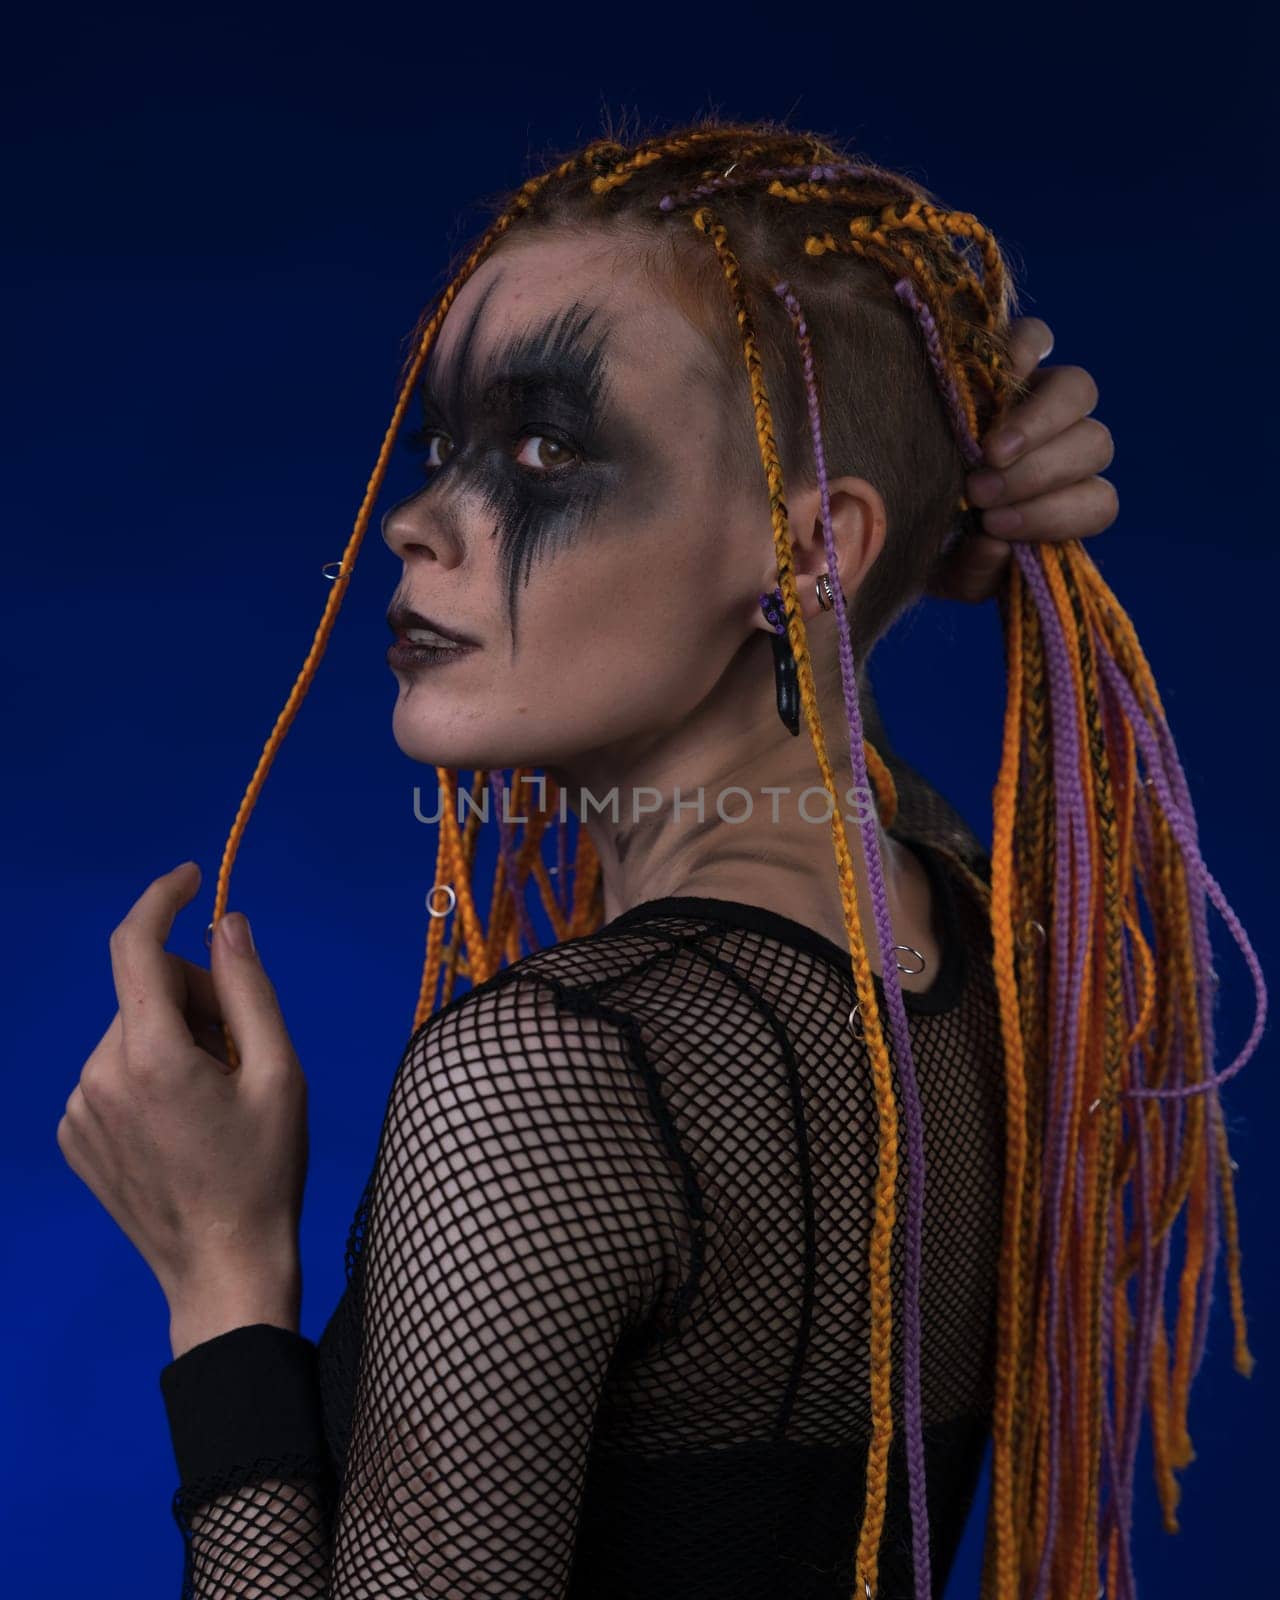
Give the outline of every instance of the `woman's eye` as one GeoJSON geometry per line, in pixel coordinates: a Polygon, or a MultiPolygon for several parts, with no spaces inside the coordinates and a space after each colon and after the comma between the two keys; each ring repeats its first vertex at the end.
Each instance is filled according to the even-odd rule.
{"type": "Polygon", "coordinates": [[[447,433],[435,428],[423,427],[404,437],[405,446],[415,455],[423,456],[422,466],[424,471],[437,471],[446,464],[453,451],[453,444],[447,433]],[[443,453],[437,453],[437,446],[441,447],[443,453]]]}
{"type": "Polygon", "coordinates": [[[523,443],[516,457],[517,462],[543,476],[549,476],[556,473],[576,458],[576,454],[570,447],[547,435],[529,433],[522,436],[523,443]],[[530,459],[524,459],[527,453],[530,459]]]}
{"type": "MultiPolygon", "coordinates": [[[[578,453],[574,448],[550,436],[529,431],[519,435],[515,461],[534,475],[548,477],[560,475],[578,459],[578,453]]],[[[439,428],[423,427],[405,439],[406,445],[421,458],[424,472],[431,473],[440,471],[453,457],[456,447],[448,433],[439,428]]]]}

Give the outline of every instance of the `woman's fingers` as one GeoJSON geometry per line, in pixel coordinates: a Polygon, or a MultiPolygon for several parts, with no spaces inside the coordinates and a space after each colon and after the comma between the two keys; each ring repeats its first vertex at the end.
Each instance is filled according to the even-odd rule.
{"type": "Polygon", "coordinates": [[[991,598],[997,591],[1012,557],[1012,546],[1008,541],[975,531],[966,533],[937,564],[926,586],[926,592],[944,599],[976,604],[991,598]]]}
{"type": "MultiPolygon", "coordinates": [[[[1114,522],[1118,513],[1118,493],[1106,478],[1094,477],[1083,482],[1075,482],[1030,499],[1017,502],[1015,506],[995,508],[990,514],[994,520],[1008,510],[1016,510],[1019,520],[1018,527],[1001,527],[998,521],[989,530],[989,535],[999,539],[1022,541],[1046,540],[1055,541],[1089,537],[1103,531],[1114,522]]],[[[987,514],[983,513],[983,527],[987,529],[987,514]]]]}
{"type": "Polygon", "coordinates": [[[145,1041],[155,1050],[189,1048],[189,1038],[181,1008],[181,981],[164,947],[179,909],[193,898],[201,879],[195,863],[184,863],[150,884],[110,936],[109,950],[125,1040],[145,1041]]]}
{"type": "Polygon", "coordinates": [[[1010,351],[1011,365],[1018,378],[1027,379],[1037,366],[1051,354],[1055,342],[1053,333],[1048,324],[1038,317],[1029,316],[1016,318],[1010,325],[1010,351]]]}
{"type": "Polygon", "coordinates": [[[1056,541],[1093,536],[1111,525],[1118,513],[1119,498],[1112,483],[1100,475],[1115,457],[1111,430],[1090,415],[1098,403],[1098,387],[1091,374],[1079,366],[1040,367],[1054,346],[1053,332],[1041,318],[1016,318],[1010,329],[1009,366],[1027,391],[982,441],[982,463],[966,474],[964,496],[978,517],[932,573],[927,592],[963,600],[982,600],[997,592],[1011,557],[1006,541],[1056,541]]]}
{"type": "Polygon", "coordinates": [[[296,1060],[277,994],[254,945],[249,924],[243,913],[234,913],[224,919],[213,936],[212,973],[219,1004],[238,1051],[258,1075],[272,1066],[296,1066],[296,1060]]]}
{"type": "Polygon", "coordinates": [[[197,1045],[225,1066],[230,1065],[225,1038],[222,1015],[210,971],[178,956],[170,957],[180,968],[187,995],[185,1013],[191,1033],[197,1045]]]}
{"type": "MultiPolygon", "coordinates": [[[[1086,417],[1080,419],[1038,447],[1023,454],[1009,466],[998,472],[984,467],[969,476],[965,493],[972,504],[981,508],[1018,505],[1074,483],[1079,483],[1105,470],[1115,457],[1114,439],[1106,425],[1096,419],[1086,417]]],[[[988,531],[1003,532],[997,525],[988,531]]]]}
{"type": "Polygon", "coordinates": [[[171,955],[171,959],[180,968],[187,995],[185,1010],[189,1018],[195,1023],[221,1022],[221,1011],[214,986],[211,972],[177,955],[171,955]]]}
{"type": "Polygon", "coordinates": [[[1070,365],[1035,370],[1028,380],[1030,392],[1009,411],[999,427],[983,440],[983,459],[992,466],[1003,468],[1070,428],[1072,424],[1090,415],[1098,403],[1097,383],[1085,368],[1070,365]],[[1011,435],[1020,436],[1024,443],[1010,444],[1011,435]]]}

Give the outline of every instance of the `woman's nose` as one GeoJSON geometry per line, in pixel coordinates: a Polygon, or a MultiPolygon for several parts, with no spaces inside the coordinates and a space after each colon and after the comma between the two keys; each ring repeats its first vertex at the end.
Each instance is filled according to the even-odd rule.
{"type": "Polygon", "coordinates": [[[424,493],[420,492],[399,502],[385,513],[381,523],[382,537],[389,549],[404,562],[412,556],[441,562],[447,565],[455,565],[459,557],[457,540],[447,527],[445,520],[426,508],[424,493]]]}

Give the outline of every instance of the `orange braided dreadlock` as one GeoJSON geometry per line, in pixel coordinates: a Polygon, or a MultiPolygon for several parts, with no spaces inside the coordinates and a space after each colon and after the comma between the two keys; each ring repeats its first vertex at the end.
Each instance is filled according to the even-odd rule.
{"type": "MultiPolygon", "coordinates": [[[[1114,1594],[1131,1594],[1132,1477],[1144,1402],[1151,1421],[1156,1481],[1166,1528],[1176,1531],[1177,1469],[1194,1456],[1187,1428],[1188,1389],[1203,1353],[1222,1211],[1237,1371],[1249,1373],[1230,1154],[1217,1089],[1250,1056],[1264,1025],[1265,992],[1252,948],[1199,854],[1193,809],[1155,685],[1132,626],[1079,542],[1019,548],[999,603],[1009,675],[989,883],[956,858],[989,907],[1005,1063],[1006,1155],[991,1494],[983,1585],[984,1600],[1095,1595],[1100,1571],[1114,1594]],[[1215,1075],[1206,895],[1215,902],[1250,965],[1259,997],[1252,1033],[1235,1061],[1215,1075]],[[1171,1356],[1162,1303],[1173,1225],[1186,1205],[1185,1248],[1171,1356]]],[[[417,329],[394,412],[307,660],[261,756],[232,827],[217,880],[214,922],[225,912],[231,866],[266,774],[320,662],[423,362],[458,291],[517,223],[583,232],[624,225],[663,239],[649,264],[721,352],[736,351],[728,382],[748,389],[755,431],[749,445],[766,478],[786,632],[815,759],[831,801],[832,844],[881,1128],[871,1255],[871,1435],[857,1553],[860,1595],[875,1594],[892,1436],[890,1262],[901,1125],[914,1182],[925,1180],[899,985],[886,995],[904,1095],[901,1120],[857,902],[853,862],[836,795],[793,566],[783,475],[826,485],[823,444],[845,464],[878,425],[902,439],[945,428],[946,446],[933,466],[919,450],[877,467],[895,534],[840,624],[850,670],[844,681],[855,777],[874,780],[882,826],[891,826],[897,799],[886,762],[862,736],[851,667],[913,596],[954,530],[960,483],[983,434],[1022,391],[1007,362],[1012,290],[1001,249],[976,217],[943,208],[918,184],[778,125],[705,122],[632,144],[602,138],[526,182],[503,206],[417,329]],[[839,370],[909,341],[928,386],[930,415],[913,415],[910,385],[885,386],[887,425],[858,407],[839,370]],[[818,378],[796,284],[808,309],[854,335],[818,378]],[[793,382],[766,387],[765,367],[793,382]]],[[[569,874],[561,831],[560,885],[573,881],[571,901],[557,901],[540,849],[561,797],[550,778],[530,802],[518,850],[507,822],[485,930],[472,886],[480,809],[458,825],[459,774],[437,767],[442,800],[434,890],[451,899],[452,932],[433,903],[414,1029],[450,999],[457,976],[478,985],[531,944],[523,898],[531,875],[557,941],[591,932],[603,918],[599,863],[583,828],[569,874]]],[[[908,1336],[907,1436],[917,1597],[930,1593],[918,1412],[910,1380],[919,1345],[908,1336]]],[[[918,1226],[919,1192],[911,1192],[906,1228],[918,1226]]],[[[469,790],[476,803],[487,775],[476,771],[469,790]]],[[[867,872],[880,870],[864,833],[867,872]]]]}

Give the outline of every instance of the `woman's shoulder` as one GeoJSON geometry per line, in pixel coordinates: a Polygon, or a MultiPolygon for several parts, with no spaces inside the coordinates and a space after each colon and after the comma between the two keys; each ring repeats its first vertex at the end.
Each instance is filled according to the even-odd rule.
{"type": "Polygon", "coordinates": [[[648,951],[640,928],[632,934],[588,934],[537,949],[450,1000],[422,1023],[409,1039],[396,1080],[430,1078],[437,1084],[453,1079],[477,1082],[528,1070],[545,1086],[561,1074],[567,1082],[581,1083],[585,1074],[607,1080],[630,1061],[636,1015],[634,989],[627,989],[626,979],[644,963],[648,951]]]}
{"type": "Polygon", "coordinates": [[[645,940],[643,924],[624,930],[604,928],[539,947],[449,1001],[422,1024],[417,1034],[510,1027],[520,1022],[535,1023],[557,1014],[578,1015],[589,1009],[607,1009],[607,995],[641,963],[651,958],[651,945],[645,940]],[[598,997],[599,1007],[588,1004],[593,997],[598,997]]]}

